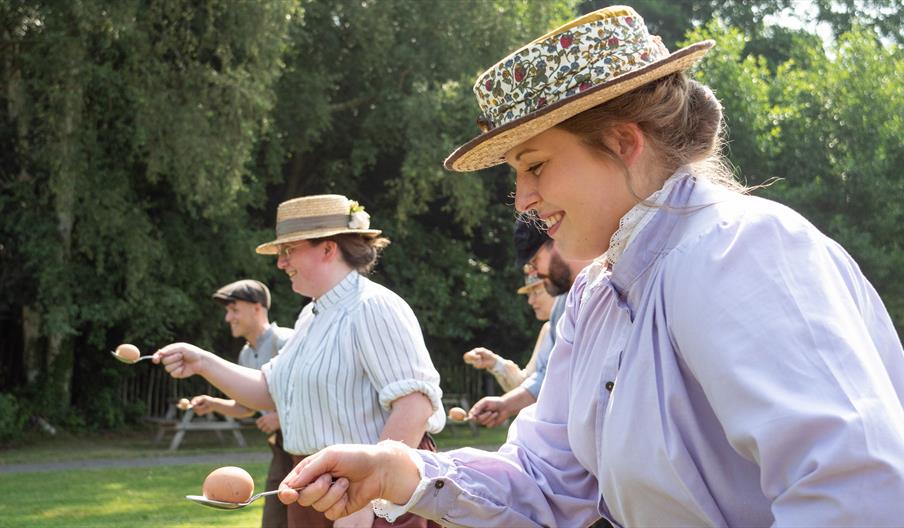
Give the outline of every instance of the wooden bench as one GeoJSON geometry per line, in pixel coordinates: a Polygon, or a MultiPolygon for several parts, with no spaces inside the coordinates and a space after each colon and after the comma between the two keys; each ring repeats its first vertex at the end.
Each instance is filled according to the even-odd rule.
{"type": "Polygon", "coordinates": [[[174,434],[168,449],[173,452],[178,449],[186,434],[191,431],[214,431],[222,443],[222,431],[231,431],[239,447],[247,447],[241,429],[250,425],[229,417],[224,417],[212,412],[204,416],[197,416],[191,409],[184,411],[181,418],[176,419],[179,410],[176,403],[171,402],[164,417],[145,417],[146,421],[158,425],[153,442],[154,445],[158,445],[167,433],[173,430],[174,434]]]}

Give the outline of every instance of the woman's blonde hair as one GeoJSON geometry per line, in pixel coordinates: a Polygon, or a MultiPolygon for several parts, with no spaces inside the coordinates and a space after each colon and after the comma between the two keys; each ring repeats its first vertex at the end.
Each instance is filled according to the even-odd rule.
{"type": "Polygon", "coordinates": [[[730,166],[722,154],[724,124],[721,105],[708,87],[678,72],[664,77],[581,113],[556,126],[580,137],[583,141],[623,166],[627,175],[629,172],[619,156],[602,142],[603,133],[615,124],[637,123],[670,175],[684,165],[692,166],[696,174],[736,191],[745,192],[746,188],[735,179],[730,166]]]}

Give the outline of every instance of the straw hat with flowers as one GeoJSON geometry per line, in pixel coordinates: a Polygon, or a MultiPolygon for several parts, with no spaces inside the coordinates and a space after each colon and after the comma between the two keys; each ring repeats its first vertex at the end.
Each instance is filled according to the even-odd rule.
{"type": "Polygon", "coordinates": [[[454,171],[473,171],[504,163],[503,155],[512,148],[573,116],[657,79],[688,68],[705,55],[715,43],[710,40],[694,43],[671,54],[657,36],[650,35],[642,19],[631,7],[613,6],[584,15],[546,34],[509,55],[478,77],[474,90],[482,113],[478,120],[481,134],[457,149],[445,160],[445,168],[454,171]]]}
{"type": "Polygon", "coordinates": [[[379,235],[382,231],[370,229],[370,216],[360,204],[341,195],[316,195],[297,198],[281,203],[278,208],[276,226],[276,239],[258,246],[255,251],[260,254],[277,254],[280,245],[292,242],[326,237],[339,234],[350,233],[371,237],[379,235]]]}

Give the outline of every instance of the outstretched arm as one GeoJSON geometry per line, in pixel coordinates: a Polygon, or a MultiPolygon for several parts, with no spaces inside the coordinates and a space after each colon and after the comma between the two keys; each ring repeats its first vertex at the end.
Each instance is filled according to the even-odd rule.
{"type": "Polygon", "coordinates": [[[222,415],[234,418],[243,418],[254,415],[255,411],[239,404],[234,400],[230,400],[213,397],[208,395],[194,396],[191,401],[192,409],[196,415],[201,416],[205,415],[211,412],[215,412],[222,415]]]}

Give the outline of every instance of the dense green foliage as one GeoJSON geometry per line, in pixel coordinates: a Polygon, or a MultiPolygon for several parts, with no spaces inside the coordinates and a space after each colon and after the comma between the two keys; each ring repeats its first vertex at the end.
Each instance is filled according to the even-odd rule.
{"type": "MultiPolygon", "coordinates": [[[[416,311],[447,391],[477,393],[482,378],[460,361],[462,351],[482,344],[516,360],[525,360],[537,326],[523,300],[514,294],[520,278],[511,264],[512,178],[504,167],[477,174],[449,175],[440,166],[446,154],[474,134],[477,108],[469,89],[476,75],[504,52],[599,2],[512,0],[413,2],[407,0],[238,2],[48,1],[0,0],[2,47],[0,107],[0,323],[7,336],[0,345],[0,381],[26,411],[66,423],[112,428],[141,413],[139,402],[122,406],[117,387],[146,370],[111,363],[106,352],[124,340],[149,351],[172,340],[186,340],[230,354],[237,348],[221,326],[221,309],[207,299],[219,285],[247,275],[269,282],[274,294],[274,319],[289,326],[302,304],[268,258],[254,255],[253,246],[271,237],[276,204],[292,196],[337,191],[360,201],[392,241],[375,277],[405,297],[416,311]]],[[[819,38],[803,31],[764,25],[764,16],[781,14],[790,2],[648,1],[635,5],[670,46],[683,38],[714,37],[719,45],[695,74],[713,87],[724,104],[730,132],[727,151],[740,176],[752,185],[779,176],[780,182],[760,192],[799,210],[853,253],[886,302],[899,330],[904,324],[902,225],[904,106],[901,59],[899,8],[882,0],[857,4],[877,7],[869,31],[855,24],[865,15],[855,9],[836,13],[828,3],[816,2],[817,16],[839,32],[827,51],[819,38]]]]}

